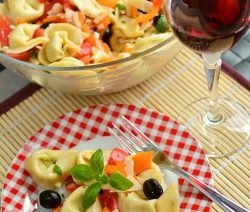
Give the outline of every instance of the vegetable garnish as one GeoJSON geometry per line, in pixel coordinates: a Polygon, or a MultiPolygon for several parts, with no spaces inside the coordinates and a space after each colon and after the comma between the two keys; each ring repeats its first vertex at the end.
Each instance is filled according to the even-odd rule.
{"type": "Polygon", "coordinates": [[[126,8],[124,4],[120,3],[119,3],[115,6],[120,10],[126,10],[126,8]]]}
{"type": "Polygon", "coordinates": [[[160,15],[156,17],[156,22],[154,19],[155,28],[160,32],[165,32],[169,30],[169,26],[166,18],[164,15],[160,15]]]}
{"type": "Polygon", "coordinates": [[[133,186],[133,183],[125,177],[118,173],[114,173],[109,176],[107,176],[103,174],[104,166],[104,160],[103,153],[101,149],[98,149],[91,157],[90,161],[90,165],[82,164],[74,166],[71,170],[71,175],[76,179],[84,182],[92,180],[96,181],[88,187],[83,197],[82,204],[84,209],[91,207],[94,203],[102,187],[102,185],[109,184],[114,188],[120,190],[124,191],[127,190],[133,186]]]}
{"type": "Polygon", "coordinates": [[[56,165],[55,164],[54,171],[54,172],[58,174],[58,175],[62,175],[62,170],[60,166],[56,165]]]}

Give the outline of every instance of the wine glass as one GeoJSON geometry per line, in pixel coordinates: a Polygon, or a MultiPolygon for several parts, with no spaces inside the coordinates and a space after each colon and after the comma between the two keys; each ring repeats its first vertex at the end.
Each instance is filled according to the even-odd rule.
{"type": "Polygon", "coordinates": [[[202,145],[208,156],[213,157],[227,156],[238,150],[250,137],[250,123],[249,116],[245,109],[238,103],[224,97],[218,98],[218,86],[221,64],[221,54],[232,47],[244,34],[248,30],[250,21],[250,0],[166,0],[163,5],[164,10],[173,32],[182,43],[193,51],[201,55],[203,59],[206,76],[208,85],[209,97],[201,99],[191,103],[183,110],[178,119],[194,136],[198,135],[203,140],[202,145]],[[234,138],[235,142],[229,143],[229,138],[234,138]]]}

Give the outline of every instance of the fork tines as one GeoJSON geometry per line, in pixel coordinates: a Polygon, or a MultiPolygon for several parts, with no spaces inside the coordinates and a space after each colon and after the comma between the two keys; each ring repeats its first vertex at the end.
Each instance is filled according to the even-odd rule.
{"type": "Polygon", "coordinates": [[[109,128],[110,133],[115,137],[121,146],[121,147],[125,149],[130,153],[132,154],[139,151],[144,151],[149,149],[149,145],[150,146],[152,150],[152,147],[157,148],[153,141],[152,141],[140,130],[131,122],[126,118],[126,117],[122,116],[115,122],[117,123],[112,123],[113,125],[113,129],[109,128]]]}

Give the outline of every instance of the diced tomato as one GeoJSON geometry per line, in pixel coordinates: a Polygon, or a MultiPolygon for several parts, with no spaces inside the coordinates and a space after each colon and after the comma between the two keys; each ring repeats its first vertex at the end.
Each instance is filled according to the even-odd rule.
{"type": "Polygon", "coordinates": [[[0,16],[0,46],[8,46],[9,44],[9,35],[11,32],[11,26],[10,28],[11,23],[8,17],[4,15],[0,16]]]}
{"type": "Polygon", "coordinates": [[[72,176],[70,176],[66,178],[64,182],[65,187],[67,191],[71,193],[72,192],[80,186],[81,185],[76,184],[73,180],[72,176]]]}
{"type": "Polygon", "coordinates": [[[71,193],[72,192],[78,188],[80,186],[74,182],[70,183],[66,185],[66,190],[71,193]]]}
{"type": "Polygon", "coordinates": [[[81,44],[81,48],[80,52],[79,52],[74,56],[79,59],[85,56],[91,55],[92,53],[92,47],[91,43],[87,40],[86,40],[81,44]]]}
{"type": "Polygon", "coordinates": [[[112,211],[119,208],[118,205],[118,194],[115,192],[111,192],[108,190],[103,190],[103,191],[99,196],[99,200],[101,204],[102,208],[106,208],[112,211]]]}
{"type": "Polygon", "coordinates": [[[153,0],[153,4],[156,5],[162,5],[162,2],[164,1],[160,0],[153,0]]]}
{"type": "Polygon", "coordinates": [[[116,161],[118,161],[122,162],[125,158],[126,157],[128,156],[128,153],[124,150],[120,148],[114,148],[111,153],[108,161],[108,164],[115,165],[116,163],[116,161]]]}
{"type": "Polygon", "coordinates": [[[26,61],[29,60],[29,59],[31,55],[29,51],[26,51],[18,54],[8,53],[5,54],[8,55],[8,56],[22,61],[26,61]]]}
{"type": "Polygon", "coordinates": [[[91,56],[89,55],[85,56],[84,56],[78,59],[80,60],[86,65],[88,65],[89,64],[91,60],[91,56]]]}
{"type": "Polygon", "coordinates": [[[34,33],[33,35],[33,39],[34,38],[40,37],[44,35],[44,29],[41,28],[37,28],[34,33]]]}

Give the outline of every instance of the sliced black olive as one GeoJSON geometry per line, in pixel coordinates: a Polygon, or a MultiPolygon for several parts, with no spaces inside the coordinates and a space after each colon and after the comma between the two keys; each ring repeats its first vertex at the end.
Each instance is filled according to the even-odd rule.
{"type": "Polygon", "coordinates": [[[163,189],[162,187],[156,179],[151,178],[151,179],[146,180],[143,184],[143,191],[145,195],[149,200],[154,199],[158,199],[163,193],[163,189]]]}
{"type": "Polygon", "coordinates": [[[112,35],[112,25],[110,24],[107,28],[105,32],[104,32],[102,37],[102,41],[108,44],[109,44],[109,41],[112,35]]]}
{"type": "Polygon", "coordinates": [[[44,23],[39,27],[45,29],[52,23],[50,22],[45,22],[47,23],[44,23]]]}
{"type": "Polygon", "coordinates": [[[45,190],[41,192],[39,196],[39,201],[41,206],[48,209],[52,209],[58,207],[61,203],[61,197],[59,193],[55,191],[51,190],[45,190]]]}

